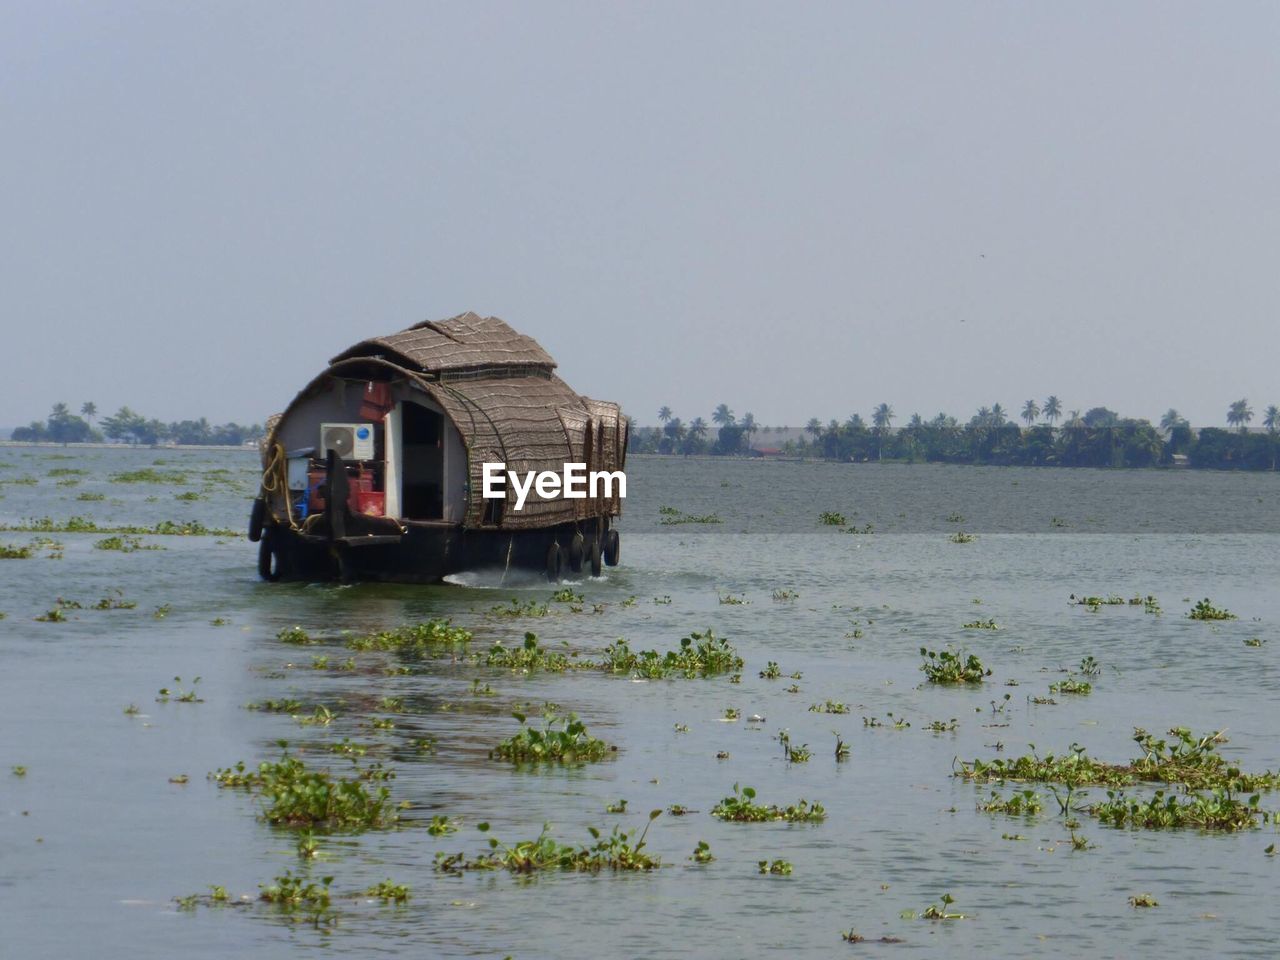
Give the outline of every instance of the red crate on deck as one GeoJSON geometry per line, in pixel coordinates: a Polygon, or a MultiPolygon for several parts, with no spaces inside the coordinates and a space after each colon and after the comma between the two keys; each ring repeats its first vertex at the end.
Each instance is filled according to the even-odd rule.
{"type": "Polygon", "coordinates": [[[358,491],[358,513],[367,516],[383,516],[385,512],[385,493],[381,491],[362,491],[358,491]]]}

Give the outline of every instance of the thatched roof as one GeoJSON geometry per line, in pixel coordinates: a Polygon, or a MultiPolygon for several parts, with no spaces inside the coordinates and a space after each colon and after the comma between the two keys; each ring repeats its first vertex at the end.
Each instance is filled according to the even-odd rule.
{"type": "Polygon", "coordinates": [[[527,368],[532,372],[546,376],[556,365],[552,357],[532,338],[517,332],[497,317],[481,317],[471,311],[443,321],[425,321],[400,332],[363,341],[334,357],[331,363],[357,357],[381,356],[422,373],[448,377],[469,370],[477,371],[500,368],[527,368]]]}

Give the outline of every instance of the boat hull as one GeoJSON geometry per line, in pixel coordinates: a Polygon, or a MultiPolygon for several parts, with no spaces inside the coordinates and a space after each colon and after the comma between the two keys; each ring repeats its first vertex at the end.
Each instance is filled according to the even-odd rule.
{"type": "MultiPolygon", "coordinates": [[[[276,523],[263,529],[258,572],[269,581],[434,583],[451,574],[481,568],[515,568],[546,572],[548,551],[554,542],[565,552],[580,528],[571,523],[531,530],[513,531],[471,530],[452,524],[407,522],[400,537],[350,537],[339,543],[325,537],[304,534],[276,523]]],[[[589,544],[592,533],[583,530],[589,544]]]]}

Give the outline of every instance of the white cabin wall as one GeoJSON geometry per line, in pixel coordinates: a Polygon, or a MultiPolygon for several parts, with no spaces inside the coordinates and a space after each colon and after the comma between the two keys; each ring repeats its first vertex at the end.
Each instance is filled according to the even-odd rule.
{"type": "Polygon", "coordinates": [[[277,438],[287,452],[309,448],[318,448],[321,441],[320,423],[350,423],[369,422],[358,415],[363,398],[363,385],[354,383],[344,385],[340,380],[330,389],[303,399],[289,413],[279,426],[277,438]]]}
{"type": "Polygon", "coordinates": [[[399,518],[402,486],[402,471],[401,466],[403,459],[401,420],[402,416],[402,402],[398,401],[395,405],[384,417],[384,440],[385,462],[384,488],[385,492],[385,516],[399,518]]]}

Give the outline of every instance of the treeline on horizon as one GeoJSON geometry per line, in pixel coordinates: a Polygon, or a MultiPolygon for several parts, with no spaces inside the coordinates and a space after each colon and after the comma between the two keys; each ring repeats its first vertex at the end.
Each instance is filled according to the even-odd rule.
{"type": "MultiPolygon", "coordinates": [[[[1003,465],[1109,467],[1147,467],[1184,462],[1193,467],[1228,469],[1275,470],[1280,444],[1280,407],[1268,405],[1261,420],[1266,433],[1248,431],[1255,414],[1245,398],[1229,404],[1226,420],[1232,429],[1209,427],[1195,428],[1173,408],[1165,413],[1158,426],[1145,419],[1126,418],[1105,407],[1065,413],[1057,397],[1051,396],[1042,404],[1028,399],[1018,417],[1026,426],[1019,425],[1000,404],[982,408],[965,423],[942,412],[929,421],[914,413],[904,426],[893,427],[896,414],[888,404],[879,404],[867,422],[857,413],[844,422],[809,419],[801,435],[764,448],[784,456],[852,462],[878,461],[927,462],[1003,465]]],[[[710,418],[715,429],[699,416],[686,424],[665,405],[658,411],[659,427],[633,427],[630,434],[630,452],[672,455],[761,456],[755,439],[792,432],[794,428],[760,426],[750,412],[738,419],[726,404],[720,404],[710,418]]]]}
{"type": "Polygon", "coordinates": [[[210,424],[206,419],[165,422],[138,414],[125,405],[112,416],[103,418],[95,425],[97,407],[92,401],[81,405],[80,415],[73,414],[66,403],[56,403],[45,421],[33,421],[27,426],[12,430],[12,440],[22,442],[52,442],[63,443],[100,442],[106,439],[128,443],[151,445],[168,442],[185,445],[219,445],[238,446],[261,437],[264,431],[261,425],[241,425],[233,422],[217,425],[210,424]]]}

